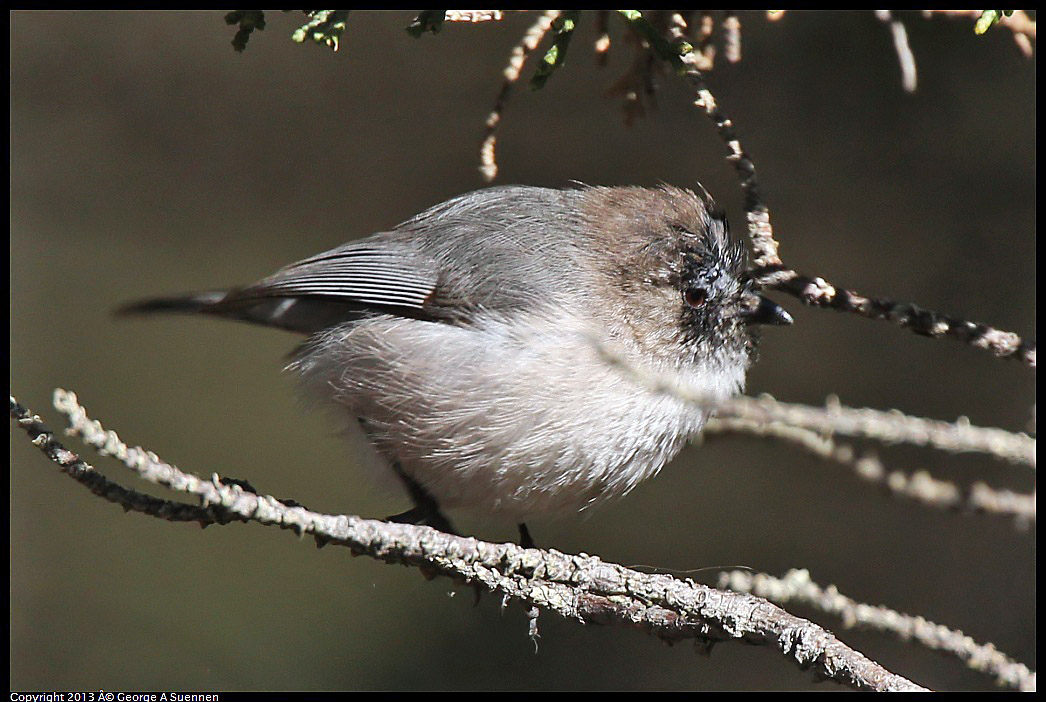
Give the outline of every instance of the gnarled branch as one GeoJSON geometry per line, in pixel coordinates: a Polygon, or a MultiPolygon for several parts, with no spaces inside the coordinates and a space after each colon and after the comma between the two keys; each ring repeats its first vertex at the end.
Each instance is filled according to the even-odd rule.
{"type": "Polygon", "coordinates": [[[553,550],[525,549],[514,544],[498,544],[443,533],[429,527],[369,520],[354,516],[320,514],[302,506],[244,490],[238,484],[225,484],[216,474],[209,481],[181,471],[150,452],[124,444],[115,433],[90,420],[72,393],[56,390],[55,405],[75,419],[70,433],[78,433],[86,443],[120,460],[147,481],[198,497],[203,507],[184,506],[150,497],[163,505],[143,502],[139,493],[115,485],[61,445],[39,418],[10,397],[10,414],[29,435],[36,446],[82,484],[128,509],[179,522],[189,517],[203,524],[250,521],[313,536],[319,545],[334,544],[349,547],[353,553],[420,568],[430,576],[445,576],[462,583],[477,585],[582,623],[613,624],[634,627],[668,641],[694,639],[708,646],[722,640],[739,640],[773,647],[802,668],[857,689],[880,691],[917,691],[925,689],[875,663],[816,624],[793,615],[759,597],[721,590],[664,574],[645,574],[586,554],[570,555],[553,550]]]}

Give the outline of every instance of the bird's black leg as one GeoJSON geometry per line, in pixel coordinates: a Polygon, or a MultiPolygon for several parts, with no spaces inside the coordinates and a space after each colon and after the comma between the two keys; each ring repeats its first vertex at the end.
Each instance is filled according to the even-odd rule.
{"type": "MultiPolygon", "coordinates": [[[[406,488],[415,506],[403,513],[386,517],[386,521],[430,526],[440,531],[457,535],[458,533],[440,509],[437,501],[415,480],[405,472],[398,462],[391,460],[391,466],[406,488]]],[[[367,421],[360,416],[357,421],[365,434],[373,441],[367,421]]]]}
{"type": "Polygon", "coordinates": [[[448,519],[442,512],[437,501],[421,485],[405,472],[398,463],[393,462],[392,466],[397,475],[405,485],[414,503],[415,507],[403,513],[387,517],[387,521],[430,526],[445,533],[458,534],[448,519]]]}
{"type": "Polygon", "coordinates": [[[537,547],[532,537],[526,524],[524,523],[519,523],[518,525],[520,540],[520,546],[526,549],[535,548],[537,547]]]}

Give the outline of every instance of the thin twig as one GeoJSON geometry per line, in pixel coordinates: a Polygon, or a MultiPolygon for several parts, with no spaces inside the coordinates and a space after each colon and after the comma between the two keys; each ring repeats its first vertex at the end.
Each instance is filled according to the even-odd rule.
{"type": "Polygon", "coordinates": [[[738,140],[733,123],[721,112],[700,71],[693,67],[696,60],[693,52],[682,57],[689,67],[684,75],[697,93],[696,103],[715,123],[717,131],[729,150],[727,158],[733,165],[738,174],[744,198],[747,222],[754,255],[752,278],[759,285],[783,291],[812,306],[827,307],[872,319],[885,320],[923,336],[954,339],[1002,358],[1014,358],[1031,367],[1036,366],[1036,346],[1016,334],[908,304],[881,298],[870,298],[834,285],[819,277],[804,276],[783,264],[779,254],[779,244],[774,237],[767,208],[760,195],[753,162],[738,140]]]}
{"type": "Polygon", "coordinates": [[[888,444],[906,444],[957,453],[976,452],[1013,463],[1036,467],[1036,441],[1027,435],[994,428],[973,426],[965,418],[955,423],[906,415],[898,411],[883,411],[866,408],[851,408],[829,401],[824,408],[779,402],[769,395],[763,395],[758,398],[739,396],[727,399],[716,405],[718,415],[760,422],[777,422],[830,435],[839,435],[872,440],[888,444]]]}
{"type": "MultiPolygon", "coordinates": [[[[804,669],[813,669],[817,675],[863,690],[923,690],[916,684],[885,669],[846,645],[825,629],[754,596],[719,590],[668,575],[643,573],[587,555],[571,555],[508,544],[496,544],[439,532],[429,527],[368,520],[353,516],[320,514],[216,480],[204,480],[182,472],[139,448],[132,453],[115,435],[89,419],[72,394],[56,390],[56,401],[63,411],[76,416],[79,426],[90,428],[87,437],[106,452],[123,457],[142,478],[198,497],[206,507],[230,520],[251,521],[314,536],[319,545],[336,544],[350,548],[354,553],[421,568],[430,576],[443,575],[460,582],[480,585],[517,599],[529,607],[539,607],[583,623],[614,624],[637,628],[667,640],[694,639],[706,643],[732,639],[773,646],[804,669]]],[[[11,413],[32,436],[35,425],[20,418],[30,414],[11,397],[11,413]]],[[[64,449],[44,453],[67,469],[59,459],[64,449]]]]}
{"type": "Polygon", "coordinates": [[[883,298],[870,298],[853,291],[838,287],[822,278],[805,276],[789,268],[768,266],[754,269],[751,274],[760,284],[792,295],[807,305],[830,308],[837,311],[851,313],[870,319],[888,321],[919,335],[934,338],[949,338],[986,351],[1000,358],[1013,358],[1032,368],[1036,367],[1036,345],[1014,333],[1000,330],[985,324],[973,322],[920,307],[883,298]]]}
{"type": "Polygon", "coordinates": [[[735,11],[726,11],[722,24],[724,38],[725,56],[727,61],[731,63],[738,63],[741,59],[741,28],[740,21],[735,11]]]}
{"type": "Polygon", "coordinates": [[[893,17],[890,10],[875,10],[876,17],[889,25],[902,73],[902,84],[905,90],[910,93],[915,92],[917,85],[917,76],[915,59],[909,44],[906,30],[902,22],[893,17]]]}
{"type": "Polygon", "coordinates": [[[768,394],[762,394],[758,398],[742,395],[725,398],[714,397],[697,390],[678,373],[651,370],[634,363],[622,354],[593,337],[589,341],[602,358],[648,389],[665,394],[701,407],[713,409],[717,416],[744,420],[762,424],[773,423],[815,431],[828,436],[839,435],[872,440],[887,444],[906,444],[955,453],[971,452],[985,454],[1004,461],[1036,467],[1036,441],[1026,434],[995,428],[973,426],[965,416],[954,423],[908,415],[896,410],[888,411],[841,406],[834,396],[829,398],[824,408],[780,402],[768,394]]]}
{"type": "Polygon", "coordinates": [[[838,443],[831,437],[810,430],[773,422],[765,423],[742,419],[714,417],[707,422],[702,431],[702,437],[736,434],[789,441],[823,459],[847,466],[859,477],[873,484],[885,487],[894,495],[905,497],[934,508],[965,510],[1011,517],[1018,528],[1025,528],[1036,520],[1036,500],[1034,492],[1029,495],[993,488],[982,482],[975,483],[966,493],[953,482],[934,478],[928,471],[920,470],[910,474],[900,470],[888,471],[879,458],[870,454],[859,457],[851,446],[838,443]]]}
{"type": "Polygon", "coordinates": [[[671,65],[676,70],[682,73],[685,69],[685,63],[683,57],[691,53],[693,48],[689,42],[677,39],[674,35],[668,32],[670,24],[667,13],[659,11],[651,14],[652,19],[648,19],[643,13],[637,10],[619,10],[618,14],[645,44],[650,53],[671,65]],[[666,32],[674,40],[670,41],[664,37],[666,32]]]}
{"type": "Polygon", "coordinates": [[[39,416],[33,414],[10,397],[10,415],[29,436],[32,443],[72,478],[86,487],[94,494],[108,501],[123,507],[125,511],[135,511],[172,522],[197,522],[202,526],[233,521],[248,521],[234,516],[225,510],[217,510],[156,498],[124,487],[108,479],[59,442],[49,428],[45,426],[39,416]]]}
{"type": "Polygon", "coordinates": [[[927,648],[949,654],[963,661],[969,668],[992,676],[998,684],[1024,691],[1036,691],[1036,673],[998,650],[992,643],[979,644],[961,632],[926,620],[922,617],[908,615],[886,607],[864,604],[842,595],[834,585],[823,588],[813,582],[807,570],[791,570],[781,579],[766,574],[736,570],[719,574],[718,586],[739,592],[755,594],[782,605],[792,602],[801,602],[823,612],[839,617],[845,627],[873,630],[889,633],[904,641],[913,641],[927,648]]]}
{"type": "Polygon", "coordinates": [[[453,22],[476,23],[492,21],[499,21],[503,19],[504,13],[502,10],[445,10],[444,22],[453,22]]]}
{"type": "Polygon", "coordinates": [[[566,59],[578,18],[579,10],[567,10],[561,12],[552,25],[555,33],[552,45],[542,58],[534,75],[529,83],[532,89],[541,89],[553,73],[565,64],[566,59]]]}
{"type": "MultiPolygon", "coordinates": [[[[719,109],[716,99],[708,88],[700,71],[690,67],[684,76],[696,91],[697,97],[694,102],[714,123],[721,138],[727,145],[729,152],[727,159],[734,167],[740,180],[749,233],[755,258],[754,263],[756,267],[781,266],[781,261],[778,253],[779,243],[774,239],[767,206],[763,203],[756,178],[755,167],[749,155],[744,150],[735,132],[733,123],[719,109]]],[[[693,65],[695,60],[692,52],[683,57],[684,62],[693,65]]]]}
{"type": "Polygon", "coordinates": [[[872,440],[887,444],[906,444],[956,453],[976,452],[1013,463],[1036,467],[1036,441],[1027,435],[996,428],[972,426],[965,418],[955,423],[906,415],[900,412],[844,407],[829,399],[824,408],[779,402],[769,395],[757,397],[737,396],[716,404],[717,415],[764,423],[777,422],[830,435],[839,435],[872,440]]]}
{"type": "Polygon", "coordinates": [[[546,10],[525,33],[520,43],[513,48],[508,64],[503,72],[504,80],[495,102],[494,108],[488,116],[485,125],[485,131],[480,150],[481,173],[486,182],[492,182],[497,175],[498,169],[496,158],[496,130],[501,121],[510,94],[520,75],[529,55],[533,52],[552,27],[554,21],[560,17],[561,10],[546,10]]]}

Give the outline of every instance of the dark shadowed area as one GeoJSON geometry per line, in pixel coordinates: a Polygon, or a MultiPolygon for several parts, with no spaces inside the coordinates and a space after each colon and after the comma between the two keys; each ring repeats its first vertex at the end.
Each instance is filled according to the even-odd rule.
{"type": "MultiPolygon", "coordinates": [[[[478,144],[512,47],[535,16],[513,15],[500,23],[452,26],[416,41],[403,31],[414,12],[352,13],[339,53],[290,41],[301,16],[272,12],[243,55],[234,53],[222,13],[13,13],[11,18],[11,392],[56,428],[63,424],[50,406],[52,387],[70,388],[103,424],[189,472],[232,476],[320,511],[378,517],[407,509],[406,499],[372,485],[326,417],[304,409],[281,365],[298,339],[277,331],[205,319],[114,320],[110,310],[133,298],[253,282],[287,263],[393,225],[440,201],[481,186],[478,144]]],[[[250,524],[201,529],[122,512],[66,478],[13,428],[11,434],[11,689],[61,690],[600,689],[830,689],[768,649],[721,643],[708,658],[630,630],[581,626],[546,614],[536,654],[522,610],[442,581],[250,524]]],[[[708,82],[755,160],[784,258],[792,267],[868,294],[902,299],[1035,338],[1035,61],[1023,59],[1005,28],[977,37],[968,20],[906,20],[920,76],[916,94],[905,94],[888,28],[870,13],[796,13],[770,24],[761,14],[742,15],[744,58],[735,66],[719,61],[708,82]]],[[[792,447],[738,438],[689,447],[656,478],[593,514],[529,524],[540,545],[675,571],[709,583],[723,567],[745,566],[777,575],[797,566],[859,600],[925,616],[1035,665],[1035,534],[998,517],[938,511],[892,497],[792,447]]],[[[741,195],[711,122],[690,104],[686,85],[665,74],[657,108],[631,128],[624,127],[619,100],[603,95],[632,59],[616,24],[609,67],[595,65],[593,17],[584,15],[567,64],[539,93],[520,88],[511,97],[499,141],[500,184],[703,184],[728,211],[735,236],[745,233],[741,195]]],[[[956,343],[921,338],[884,323],[809,308],[776,294],[797,323],[767,330],[748,391],[814,404],[835,392],[843,403],[1027,431],[1034,401],[1035,371],[956,343]]],[[[934,689],[992,689],[992,683],[955,660],[797,608],[890,669],[934,689]]],[[[982,458],[878,447],[888,467],[1030,492],[1032,471],[982,458]]],[[[511,523],[458,519],[461,528],[489,540],[515,539],[511,523]]],[[[124,467],[86,451],[82,455],[114,478],[136,485],[124,467]]]]}

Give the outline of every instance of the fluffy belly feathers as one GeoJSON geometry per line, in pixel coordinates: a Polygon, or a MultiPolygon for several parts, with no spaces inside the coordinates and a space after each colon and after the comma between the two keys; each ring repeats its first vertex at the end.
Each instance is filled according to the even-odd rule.
{"type": "Polygon", "coordinates": [[[642,480],[658,472],[704,424],[707,413],[666,394],[656,394],[626,371],[604,361],[596,338],[565,320],[541,328],[555,331],[533,333],[533,326],[492,319],[480,326],[461,327],[403,318],[378,317],[328,330],[305,347],[291,367],[300,373],[307,393],[331,404],[354,425],[359,419],[382,459],[396,463],[444,507],[468,509],[520,519],[533,515],[579,510],[626,494],[642,480]]]}

